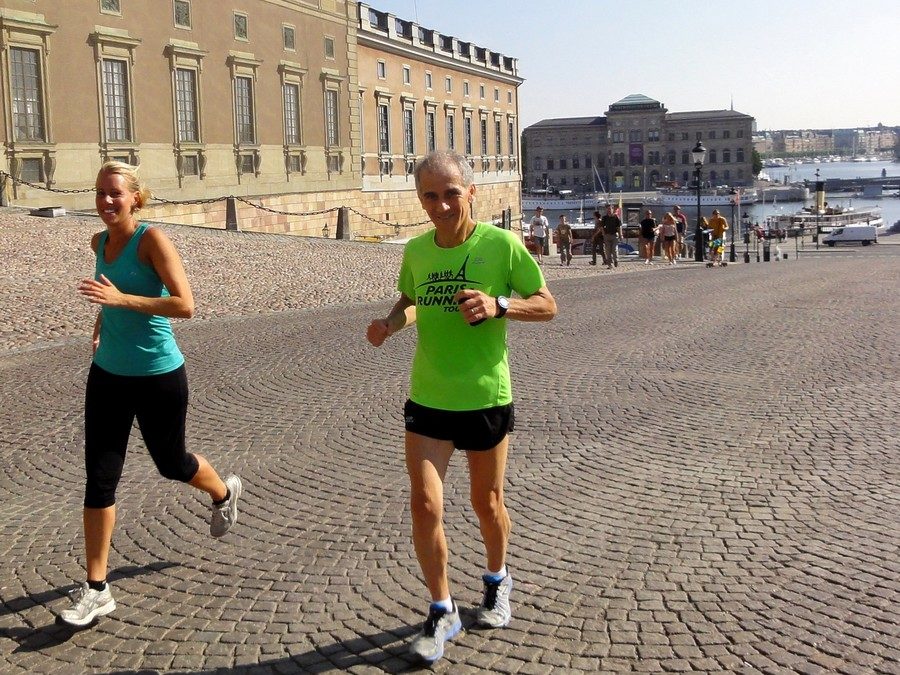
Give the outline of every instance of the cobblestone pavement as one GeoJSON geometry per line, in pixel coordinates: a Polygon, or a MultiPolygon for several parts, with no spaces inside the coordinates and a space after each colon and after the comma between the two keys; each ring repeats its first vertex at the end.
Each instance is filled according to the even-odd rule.
{"type": "MultiPolygon", "coordinates": [[[[450,673],[586,673],[618,671],[900,673],[900,527],[898,302],[900,246],[882,245],[782,263],[738,265],[712,270],[690,265],[629,274],[547,269],[562,312],[554,323],[509,326],[517,415],[506,493],[514,524],[509,563],[516,580],[513,623],[506,629],[488,632],[472,627],[484,558],[467,493],[463,457],[453,458],[446,493],[452,584],[466,627],[433,670],[450,673]]],[[[404,648],[423,617],[426,596],[410,542],[400,414],[414,341],[412,330],[375,351],[362,339],[366,323],[389,307],[393,273],[349,266],[348,254],[393,256],[385,263],[395,267],[399,254],[341,243],[289,241],[283,245],[344,261],[343,267],[303,283],[319,305],[256,313],[259,304],[175,325],[192,380],[189,447],[246,482],[240,522],[222,541],[207,536],[208,508],[191,489],[159,478],[136,434],[119,493],[119,516],[110,563],[118,610],[89,629],[74,632],[53,622],[68,589],[83,576],[80,504],[83,479],[81,409],[89,350],[83,315],[67,331],[15,342],[0,353],[0,557],[0,672],[399,672],[415,669],[404,648]]],[[[223,287],[250,261],[270,265],[227,233],[177,234],[227,245],[237,256],[220,258],[223,287]]],[[[0,293],[8,313],[29,322],[28,283],[19,297],[8,278],[0,293]]],[[[61,275],[59,269],[37,270],[41,252],[32,244],[34,284],[61,275]]],[[[86,272],[81,243],[72,279],[86,272]]],[[[61,311],[48,291],[48,313],[61,311]]],[[[240,300],[241,289],[215,292],[240,300]]],[[[187,263],[193,280],[202,260],[187,263]]]]}

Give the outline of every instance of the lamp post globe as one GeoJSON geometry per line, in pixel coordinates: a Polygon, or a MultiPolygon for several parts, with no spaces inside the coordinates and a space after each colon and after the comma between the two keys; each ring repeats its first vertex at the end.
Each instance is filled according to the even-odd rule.
{"type": "Polygon", "coordinates": [[[699,140],[691,153],[694,162],[697,198],[697,215],[694,245],[695,261],[702,262],[704,258],[703,247],[703,237],[701,220],[702,216],[701,207],[701,184],[702,168],[706,154],[706,150],[702,144],[699,140]]]}

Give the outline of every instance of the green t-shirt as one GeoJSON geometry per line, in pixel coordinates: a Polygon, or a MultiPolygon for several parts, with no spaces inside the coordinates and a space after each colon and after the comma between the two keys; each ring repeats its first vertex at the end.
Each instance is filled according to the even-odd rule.
{"type": "Polygon", "coordinates": [[[434,241],[435,231],[431,230],[413,239],[406,245],[397,288],[416,304],[418,340],[411,373],[410,399],[423,406],[450,411],[478,410],[510,403],[512,399],[508,360],[506,319],[489,319],[476,326],[469,325],[460,313],[454,295],[462,289],[475,289],[494,297],[510,295],[512,291],[526,298],[545,285],[541,270],[520,240],[510,232],[488,224],[478,223],[472,234],[463,244],[450,249],[438,247],[434,241]]]}

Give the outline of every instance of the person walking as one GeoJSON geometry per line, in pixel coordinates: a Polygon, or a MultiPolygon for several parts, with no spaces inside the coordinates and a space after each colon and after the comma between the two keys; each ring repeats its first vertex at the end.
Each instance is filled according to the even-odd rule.
{"type": "Polygon", "coordinates": [[[679,205],[674,205],[671,212],[676,222],[676,247],[677,255],[681,257],[686,257],[687,253],[684,241],[685,234],[687,230],[687,217],[679,205]]]}
{"type": "Polygon", "coordinates": [[[641,254],[644,259],[645,265],[652,265],[654,247],[658,231],[658,226],[657,222],[653,216],[652,210],[645,210],[645,217],[640,222],[640,244],[641,254]]]}
{"type": "Polygon", "coordinates": [[[564,265],[569,266],[572,259],[572,246],[573,232],[570,224],[568,223],[566,215],[562,214],[559,217],[559,222],[556,230],[559,249],[560,251],[560,266],[564,265]]]}
{"type": "Polygon", "coordinates": [[[623,239],[622,222],[618,215],[614,212],[614,208],[611,204],[606,206],[606,213],[601,220],[601,227],[603,234],[603,246],[605,263],[608,269],[618,266],[618,242],[623,239]]]}
{"type": "Polygon", "coordinates": [[[719,209],[714,209],[711,217],[706,225],[710,230],[710,262],[714,265],[721,265],[725,244],[725,234],[729,227],[726,219],[720,215],[719,209]]]}
{"type": "Polygon", "coordinates": [[[537,245],[537,251],[536,255],[538,264],[541,265],[543,261],[543,255],[546,237],[549,230],[549,224],[548,220],[543,214],[543,208],[539,205],[535,210],[535,215],[531,221],[531,231],[532,241],[537,245]]]}
{"type": "Polygon", "coordinates": [[[667,212],[664,216],[659,228],[659,234],[663,240],[663,252],[670,265],[676,265],[677,221],[672,213],[667,212]]]}
{"type": "Polygon", "coordinates": [[[175,341],[169,317],[190,318],[194,312],[193,296],[178,252],[162,230],[138,222],[136,215],[151,195],[139,179],[135,167],[119,162],[106,162],[97,174],[95,205],[106,230],[94,235],[90,244],[96,255],[95,276],[81,281],[77,290],[87,301],[100,306],[93,330],[93,357],[87,380],[85,400],[85,453],[86,481],[83,516],[87,579],[72,597],[73,606],[60,612],[60,619],[69,625],[84,626],[117,608],[107,580],[108,559],[116,515],[116,490],[123,468],[129,436],[135,417],[151,457],[162,477],[187,483],[211,496],[210,535],[221,538],[237,521],[242,482],[233,474],[223,481],[205,458],[185,451],[185,432],[188,392],[184,358],[175,341]]]}
{"type": "Polygon", "coordinates": [[[459,610],[451,594],[448,578],[448,550],[443,525],[443,483],[454,448],[466,452],[472,506],[478,519],[486,555],[482,602],[475,615],[478,625],[501,628],[511,621],[510,594],[513,584],[506,560],[511,521],[504,501],[504,479],[514,415],[507,350],[507,321],[549,321],[558,310],[539,268],[520,240],[509,232],[474,220],[471,209],[476,190],[472,169],[464,157],[452,151],[435,151],[425,156],[414,169],[417,197],[435,228],[410,240],[405,249],[398,280],[399,298],[386,317],[372,320],[366,331],[367,340],[375,347],[415,321],[418,338],[412,365],[409,398],[404,406],[406,466],[410,482],[410,501],[414,548],[431,598],[427,618],[410,645],[410,652],[427,662],[437,661],[444,653],[445,643],[461,630],[459,610]]]}
{"type": "Polygon", "coordinates": [[[601,214],[599,210],[595,210],[593,214],[594,220],[594,229],[591,236],[591,243],[592,259],[589,264],[592,265],[597,265],[597,250],[599,248],[603,257],[603,263],[608,264],[602,244],[603,231],[601,222],[602,220],[601,214]]]}

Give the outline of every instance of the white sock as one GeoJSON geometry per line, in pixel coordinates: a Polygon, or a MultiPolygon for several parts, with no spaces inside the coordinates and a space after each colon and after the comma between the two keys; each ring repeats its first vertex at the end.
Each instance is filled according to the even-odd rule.
{"type": "Polygon", "coordinates": [[[431,602],[431,607],[438,607],[443,609],[448,613],[452,611],[453,607],[452,599],[449,595],[446,599],[431,602]]]}
{"type": "Polygon", "coordinates": [[[491,570],[486,570],[485,574],[502,579],[507,576],[507,568],[505,564],[500,571],[496,572],[490,571],[491,570]]]}

